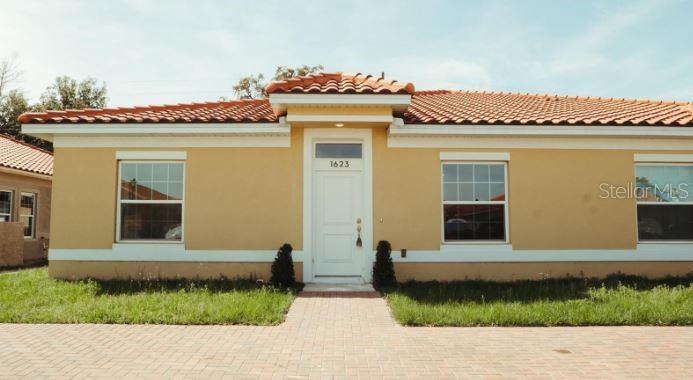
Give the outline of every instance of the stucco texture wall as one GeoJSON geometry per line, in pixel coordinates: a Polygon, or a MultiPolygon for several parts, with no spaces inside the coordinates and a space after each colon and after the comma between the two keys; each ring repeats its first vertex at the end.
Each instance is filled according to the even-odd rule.
{"type": "MultiPolygon", "coordinates": [[[[191,148],[166,150],[187,151],[185,182],[185,201],[184,224],[186,249],[197,250],[275,250],[286,241],[299,251],[302,246],[301,224],[302,218],[302,175],[301,158],[302,134],[300,130],[293,134],[291,148],[191,148]]],[[[114,152],[125,149],[101,148],[58,148],[55,152],[53,240],[50,248],[91,249],[109,249],[115,240],[117,195],[117,163],[114,152]]]]}
{"type": "Polygon", "coordinates": [[[439,250],[441,243],[441,168],[440,151],[471,152],[509,152],[508,176],[509,228],[510,242],[515,250],[583,249],[634,249],[637,243],[635,199],[601,199],[601,183],[627,186],[635,180],[633,155],[637,151],[625,150],[526,149],[459,149],[387,148],[387,130],[374,130],[374,159],[373,170],[374,194],[375,242],[382,239],[390,241],[394,249],[423,250],[439,250]]]}
{"type": "Polygon", "coordinates": [[[9,190],[13,192],[12,212],[12,221],[20,221],[19,213],[21,197],[22,192],[33,193],[37,195],[37,204],[35,220],[35,238],[23,239],[23,232],[19,233],[23,240],[23,263],[28,263],[46,259],[47,253],[45,247],[48,243],[50,236],[51,204],[51,192],[52,184],[50,180],[28,176],[0,172],[0,189],[5,190],[9,190]]]}

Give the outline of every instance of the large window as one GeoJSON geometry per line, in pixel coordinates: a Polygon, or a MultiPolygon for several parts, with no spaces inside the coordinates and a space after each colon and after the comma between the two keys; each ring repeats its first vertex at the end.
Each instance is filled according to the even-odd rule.
{"type": "Polygon", "coordinates": [[[0,222],[8,222],[12,220],[12,204],[13,192],[5,190],[0,190],[0,222]]]}
{"type": "Polygon", "coordinates": [[[636,166],[636,174],[638,233],[639,241],[693,241],[693,165],[659,164],[641,164],[636,166]]]}
{"type": "Polygon", "coordinates": [[[20,221],[24,227],[24,237],[29,238],[35,237],[35,233],[36,199],[36,194],[32,193],[28,193],[22,192],[20,202],[20,214],[19,212],[20,221]]]}
{"type": "Polygon", "coordinates": [[[179,242],[183,240],[183,231],[182,220],[183,212],[184,166],[183,162],[135,162],[121,161],[120,168],[119,214],[118,234],[117,241],[166,241],[179,242]]]}
{"type": "Polygon", "coordinates": [[[506,163],[443,163],[442,167],[443,207],[443,235],[444,242],[507,242],[506,224],[507,205],[506,196],[506,163]]]}

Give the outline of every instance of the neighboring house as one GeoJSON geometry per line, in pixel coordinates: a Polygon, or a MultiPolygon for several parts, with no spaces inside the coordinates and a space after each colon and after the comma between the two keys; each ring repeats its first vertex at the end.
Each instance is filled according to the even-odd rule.
{"type": "Polygon", "coordinates": [[[277,248],[285,241],[293,245],[298,277],[304,281],[345,282],[370,281],[374,247],[380,239],[391,241],[398,279],[441,280],[470,278],[507,279],[605,275],[617,272],[654,276],[677,275],[693,272],[693,193],[684,191],[693,183],[693,105],[686,103],[462,91],[414,91],[414,85],[370,76],[335,73],[314,75],[269,84],[269,99],[23,114],[20,118],[24,133],[53,141],[55,149],[54,206],[49,273],[63,278],[267,276],[277,248]],[[660,191],[636,200],[637,184],[660,187],[660,191]],[[661,191],[669,183],[678,188],[661,191]]]}
{"type": "Polygon", "coordinates": [[[48,246],[51,202],[51,190],[53,166],[53,157],[51,153],[14,139],[8,136],[0,135],[0,266],[17,266],[46,259],[48,246]]]}

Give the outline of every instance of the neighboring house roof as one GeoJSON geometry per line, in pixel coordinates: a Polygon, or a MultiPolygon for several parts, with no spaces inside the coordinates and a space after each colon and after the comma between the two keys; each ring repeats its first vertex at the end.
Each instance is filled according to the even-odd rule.
{"type": "MultiPolygon", "coordinates": [[[[564,125],[614,125],[693,126],[693,103],[561,96],[494,92],[451,91],[445,90],[415,92],[412,84],[383,79],[362,74],[326,73],[306,76],[272,83],[266,87],[269,94],[287,93],[310,94],[412,94],[411,105],[400,115],[406,124],[525,124],[564,125]]],[[[276,122],[277,118],[267,99],[258,99],[141,107],[54,111],[22,114],[19,118],[20,123],[245,123],[276,122]]]]}
{"type": "Polygon", "coordinates": [[[20,123],[251,123],[276,122],[277,118],[267,100],[262,99],[258,100],[240,100],[153,106],[131,107],[38,112],[22,114],[19,118],[20,123]]]}
{"type": "Polygon", "coordinates": [[[266,92],[270,94],[275,93],[321,93],[344,94],[414,94],[414,85],[410,83],[405,83],[394,80],[387,80],[383,78],[359,73],[355,74],[350,74],[338,72],[336,73],[325,73],[313,74],[270,83],[266,88],[266,92]]]}
{"type": "Polygon", "coordinates": [[[0,167],[4,167],[38,174],[49,175],[53,175],[53,154],[28,144],[13,139],[8,136],[0,135],[0,167]]]}

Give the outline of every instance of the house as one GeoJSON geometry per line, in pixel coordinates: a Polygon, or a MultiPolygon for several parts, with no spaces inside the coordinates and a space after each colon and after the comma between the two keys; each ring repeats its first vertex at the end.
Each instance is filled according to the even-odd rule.
{"type": "Polygon", "coordinates": [[[0,267],[9,266],[19,266],[46,259],[49,242],[52,174],[53,157],[51,153],[4,135],[0,135],[0,267]]]}
{"type": "Polygon", "coordinates": [[[140,107],[54,111],[22,114],[23,133],[53,141],[55,152],[52,231],[49,255],[51,276],[63,278],[267,276],[277,248],[285,241],[293,245],[298,278],[306,282],[369,282],[375,246],[380,239],[390,241],[398,279],[441,280],[476,278],[503,280],[571,276],[602,276],[617,272],[655,277],[693,272],[693,105],[688,103],[464,91],[416,91],[413,84],[360,74],[324,73],[269,84],[267,99],[140,107]]]}

